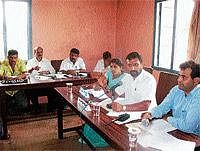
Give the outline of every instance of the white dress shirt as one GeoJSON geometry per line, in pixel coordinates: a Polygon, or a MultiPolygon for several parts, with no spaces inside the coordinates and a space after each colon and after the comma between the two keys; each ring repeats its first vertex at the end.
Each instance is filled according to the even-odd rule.
{"type": "Polygon", "coordinates": [[[125,76],[122,80],[122,85],[116,88],[115,92],[119,95],[125,94],[125,100],[123,100],[120,102],[119,103],[123,105],[138,103],[145,100],[151,100],[151,104],[150,105],[149,110],[156,106],[157,105],[156,100],[155,93],[156,95],[156,81],[153,75],[148,72],[144,70],[143,69],[139,76],[135,79],[129,74],[125,74],[125,76]]]}
{"type": "Polygon", "coordinates": [[[104,65],[104,61],[105,60],[102,59],[98,60],[98,61],[95,67],[94,71],[96,72],[100,72],[104,73],[111,67],[109,66],[105,68],[104,65]]]}
{"type": "Polygon", "coordinates": [[[67,58],[62,61],[60,68],[60,70],[66,70],[64,71],[71,70],[82,69],[86,69],[85,64],[82,58],[80,57],[78,57],[74,65],[73,62],[70,61],[70,58],[67,58]]]}
{"type": "Polygon", "coordinates": [[[34,58],[33,58],[29,60],[28,61],[26,66],[27,68],[27,70],[29,70],[37,66],[41,67],[40,68],[37,72],[37,70],[33,70],[32,73],[33,74],[38,74],[38,72],[45,71],[49,71],[51,73],[55,73],[55,71],[52,65],[51,64],[51,63],[48,59],[44,58],[43,57],[41,61],[38,61],[35,56],[34,58]]]}

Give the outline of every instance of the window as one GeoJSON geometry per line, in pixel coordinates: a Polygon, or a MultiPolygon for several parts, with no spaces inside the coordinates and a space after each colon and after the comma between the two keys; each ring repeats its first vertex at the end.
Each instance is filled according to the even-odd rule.
{"type": "Polygon", "coordinates": [[[185,1],[181,0],[156,0],[155,5],[155,17],[154,34],[153,67],[156,68],[165,70],[170,71],[177,71],[180,63],[186,61],[187,55],[187,48],[190,22],[192,15],[194,4],[193,0],[189,0],[185,1]]]}
{"type": "Polygon", "coordinates": [[[26,60],[30,57],[31,51],[31,30],[31,19],[30,14],[31,10],[31,0],[0,0],[0,53],[2,54],[0,57],[1,61],[3,58],[4,60],[7,55],[7,51],[11,49],[13,49],[17,50],[19,54],[19,58],[26,60]]]}

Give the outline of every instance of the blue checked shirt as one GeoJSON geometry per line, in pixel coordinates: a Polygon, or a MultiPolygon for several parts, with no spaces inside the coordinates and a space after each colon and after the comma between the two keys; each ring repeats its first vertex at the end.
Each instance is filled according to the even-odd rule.
{"type": "Polygon", "coordinates": [[[172,116],[168,117],[167,119],[170,124],[180,130],[188,133],[192,133],[196,134],[200,136],[200,85],[198,85],[187,95],[185,95],[184,91],[180,90],[177,85],[173,88],[172,88],[170,92],[163,101],[160,105],[152,109],[151,114],[154,117],[158,118],[172,110],[172,116]]]}

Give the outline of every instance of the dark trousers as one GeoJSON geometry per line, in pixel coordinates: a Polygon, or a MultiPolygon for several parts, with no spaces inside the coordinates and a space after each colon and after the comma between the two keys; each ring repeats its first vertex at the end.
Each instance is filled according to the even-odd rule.
{"type": "Polygon", "coordinates": [[[20,114],[28,111],[27,107],[28,105],[27,98],[25,93],[24,90],[18,90],[18,92],[13,95],[14,96],[9,95],[6,93],[5,95],[7,104],[8,114],[11,115],[16,114],[20,114]]]}

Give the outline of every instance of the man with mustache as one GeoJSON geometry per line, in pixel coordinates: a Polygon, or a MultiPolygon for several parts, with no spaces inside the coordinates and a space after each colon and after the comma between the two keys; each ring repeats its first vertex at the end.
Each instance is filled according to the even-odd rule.
{"type": "MultiPolygon", "coordinates": [[[[40,75],[51,74],[55,73],[55,71],[49,60],[43,57],[43,48],[39,46],[37,47],[35,47],[34,50],[35,57],[29,60],[28,59],[27,65],[27,69],[30,74],[34,76],[40,74],[40,75]]],[[[39,95],[40,96],[47,96],[48,98],[48,102],[47,109],[48,111],[52,111],[55,109],[56,103],[54,93],[55,93],[53,88],[37,88],[39,89],[34,89],[26,90],[27,95],[28,99],[30,99],[33,105],[33,109],[34,113],[40,113],[40,108],[38,100],[39,95]]]]}
{"type": "Polygon", "coordinates": [[[27,65],[27,69],[29,73],[34,74],[44,74],[55,73],[55,71],[51,64],[49,60],[45,58],[43,58],[43,48],[41,47],[37,47],[33,49],[35,50],[34,51],[35,57],[29,60],[28,59],[27,65]]]}
{"type": "Polygon", "coordinates": [[[122,79],[122,85],[116,88],[115,91],[118,97],[119,96],[125,94],[125,100],[122,100],[115,102],[112,103],[112,109],[115,111],[144,111],[155,106],[156,106],[156,100],[155,96],[156,90],[156,81],[152,74],[151,74],[143,69],[142,58],[142,56],[137,52],[132,52],[127,55],[126,59],[127,69],[129,73],[129,74],[124,75],[126,76],[122,79]]]}
{"type": "Polygon", "coordinates": [[[60,67],[60,71],[63,73],[74,75],[76,75],[77,71],[80,72],[85,71],[86,69],[85,64],[82,58],[80,57],[79,56],[80,53],[78,49],[76,48],[72,48],[70,51],[69,57],[63,60],[60,67]]]}
{"type": "Polygon", "coordinates": [[[165,98],[160,105],[154,108],[149,112],[142,114],[142,118],[145,119],[160,118],[161,116],[162,118],[167,121],[173,126],[182,131],[189,133],[193,133],[200,136],[200,84],[199,86],[200,80],[200,65],[192,61],[188,61],[183,63],[179,66],[180,70],[178,80],[177,78],[178,85],[172,88],[168,95],[165,98]],[[166,114],[171,110],[172,110],[172,115],[167,115],[166,114]]]}
{"type": "MultiPolygon", "coordinates": [[[[7,59],[3,61],[0,67],[0,80],[10,80],[25,79],[26,77],[26,68],[25,64],[22,60],[18,58],[18,54],[17,50],[9,50],[7,59]]],[[[22,114],[27,111],[27,99],[25,94],[23,90],[17,90],[13,91],[6,91],[6,97],[8,108],[8,114],[22,114]]]]}

